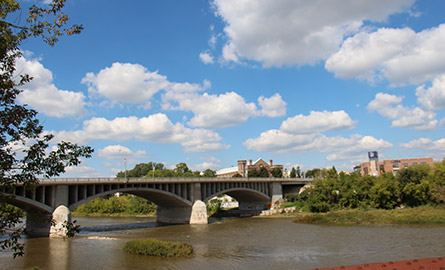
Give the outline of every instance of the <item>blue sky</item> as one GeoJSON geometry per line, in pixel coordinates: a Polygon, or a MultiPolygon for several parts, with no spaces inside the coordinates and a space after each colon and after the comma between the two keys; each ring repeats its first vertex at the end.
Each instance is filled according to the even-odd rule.
{"type": "Polygon", "coordinates": [[[445,155],[445,16],[445,2],[441,0],[337,0],[295,1],[237,0],[154,1],[68,0],[65,11],[74,23],[84,24],[85,30],[78,36],[64,37],[52,48],[37,40],[28,40],[22,47],[25,56],[17,62],[17,71],[30,73],[34,78],[19,97],[19,101],[39,111],[39,118],[47,131],[56,135],[56,140],[67,140],[95,147],[94,156],[75,168],[69,168],[65,176],[112,176],[124,169],[124,157],[129,169],[141,162],[163,162],[168,168],[185,161],[193,170],[220,169],[236,165],[237,160],[262,158],[287,167],[300,166],[302,170],[334,166],[341,170],[351,171],[354,165],[367,161],[367,151],[379,151],[381,159],[430,157],[440,161],[445,155]]]}

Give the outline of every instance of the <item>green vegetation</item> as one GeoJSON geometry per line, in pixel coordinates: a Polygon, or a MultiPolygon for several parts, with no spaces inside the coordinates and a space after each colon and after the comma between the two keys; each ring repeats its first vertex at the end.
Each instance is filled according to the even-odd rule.
{"type": "Polygon", "coordinates": [[[149,163],[142,163],[138,164],[132,169],[127,171],[126,173],[121,171],[117,175],[117,177],[122,178],[126,176],[130,178],[133,177],[144,177],[151,178],[154,176],[155,178],[176,177],[216,177],[216,171],[209,169],[204,170],[202,173],[199,171],[193,171],[189,169],[186,163],[182,162],[177,164],[174,169],[166,169],[164,165],[161,163],[147,162],[149,163]]]}
{"type": "Polygon", "coordinates": [[[323,225],[360,225],[383,224],[445,224],[445,208],[421,207],[419,208],[393,209],[394,210],[371,210],[367,211],[361,210],[346,210],[334,211],[327,213],[297,213],[294,222],[299,223],[303,223],[323,225]]]}
{"type": "Polygon", "coordinates": [[[183,242],[174,242],[164,241],[148,238],[150,239],[142,239],[130,241],[126,243],[123,249],[125,252],[136,255],[158,256],[161,257],[190,257],[193,253],[193,248],[190,244],[183,242]]]}
{"type": "Polygon", "coordinates": [[[304,211],[313,212],[326,212],[347,209],[394,209],[397,207],[416,207],[426,205],[443,205],[445,198],[445,160],[437,163],[432,167],[425,165],[417,165],[402,169],[395,176],[391,173],[385,173],[378,177],[368,176],[362,176],[358,173],[347,174],[343,173],[337,173],[335,168],[328,170],[313,170],[305,175],[316,175],[316,180],[314,180],[311,187],[307,189],[298,196],[288,196],[286,200],[304,211]]]}
{"type": "Polygon", "coordinates": [[[154,215],[156,212],[156,205],[153,203],[145,199],[131,195],[124,195],[119,197],[102,197],[96,198],[76,208],[73,212],[74,215],[140,215],[154,215]]]}
{"type": "MultiPolygon", "coordinates": [[[[23,1],[7,0],[2,0],[0,7],[0,107],[0,184],[10,193],[18,184],[22,184],[28,189],[33,189],[38,183],[37,177],[55,177],[64,172],[66,167],[75,166],[81,162],[81,158],[89,158],[93,152],[92,148],[62,141],[52,148],[52,141],[54,135],[46,133],[37,116],[37,112],[26,105],[15,103],[25,85],[31,82],[32,78],[22,70],[16,71],[16,62],[22,55],[24,51],[22,47],[23,43],[29,43],[29,38],[38,38],[53,47],[61,36],[79,34],[83,28],[81,25],[68,25],[69,16],[62,12],[66,0],[51,1],[42,7],[31,3],[29,9],[22,8],[23,1]]],[[[18,241],[24,231],[20,226],[16,226],[20,221],[17,211],[11,208],[4,208],[0,217],[0,234],[5,234],[7,229],[10,232],[7,237],[0,240],[0,249],[13,249],[13,257],[22,256],[24,252],[24,245],[18,241]]],[[[0,203],[8,202],[8,197],[0,194],[0,203]]]]}

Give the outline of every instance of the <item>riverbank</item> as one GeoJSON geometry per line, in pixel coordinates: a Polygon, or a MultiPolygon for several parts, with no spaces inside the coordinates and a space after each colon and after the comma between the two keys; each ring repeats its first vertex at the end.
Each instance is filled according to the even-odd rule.
{"type": "Polygon", "coordinates": [[[326,213],[287,213],[276,215],[278,217],[295,217],[294,223],[298,223],[324,225],[379,225],[402,224],[441,224],[445,225],[445,208],[419,207],[421,208],[412,208],[388,210],[349,210],[333,211],[326,213]]]}
{"type": "Polygon", "coordinates": [[[89,214],[73,212],[71,213],[72,217],[93,217],[91,218],[98,217],[120,217],[124,218],[131,217],[156,217],[156,213],[140,214],[131,214],[115,213],[111,214],[101,213],[87,213],[89,214]]]}

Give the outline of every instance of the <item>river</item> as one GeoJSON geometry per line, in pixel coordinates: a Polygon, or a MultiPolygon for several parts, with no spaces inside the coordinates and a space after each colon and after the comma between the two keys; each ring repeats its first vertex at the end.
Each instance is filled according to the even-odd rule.
{"type": "Polygon", "coordinates": [[[83,229],[80,234],[74,238],[68,239],[31,238],[25,239],[26,248],[24,257],[13,259],[10,251],[0,253],[0,269],[34,269],[56,270],[65,269],[193,269],[307,269],[367,263],[445,256],[445,226],[418,225],[388,226],[324,226],[296,224],[289,218],[252,218],[213,220],[207,225],[185,225],[159,226],[154,222],[154,218],[76,218],[83,229]],[[175,241],[186,241],[193,245],[195,254],[191,259],[171,259],[131,255],[123,252],[122,247],[129,240],[147,237],[175,241]]]}

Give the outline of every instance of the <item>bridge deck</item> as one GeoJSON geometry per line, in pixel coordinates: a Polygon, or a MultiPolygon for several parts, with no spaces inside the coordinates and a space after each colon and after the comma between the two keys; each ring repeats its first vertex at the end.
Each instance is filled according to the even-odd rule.
{"type": "Polygon", "coordinates": [[[206,177],[198,178],[193,177],[185,178],[118,178],[61,178],[39,179],[39,184],[41,185],[66,184],[75,184],[112,183],[114,184],[125,183],[186,183],[225,182],[279,182],[285,184],[304,184],[312,182],[314,180],[311,178],[215,178],[204,178],[206,177]]]}

